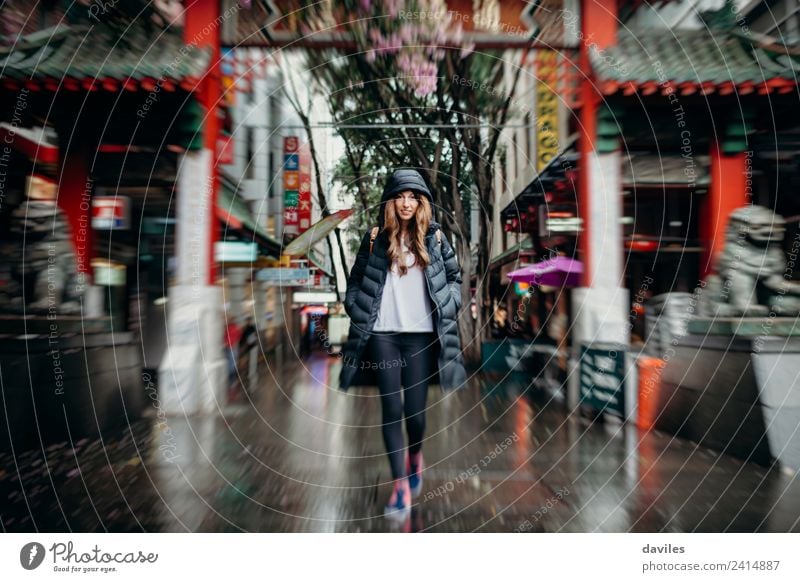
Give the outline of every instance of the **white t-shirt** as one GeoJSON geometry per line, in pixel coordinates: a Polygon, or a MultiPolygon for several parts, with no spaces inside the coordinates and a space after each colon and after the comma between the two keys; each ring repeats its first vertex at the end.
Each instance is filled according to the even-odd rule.
{"type": "Polygon", "coordinates": [[[374,331],[416,333],[433,332],[433,307],[429,296],[423,268],[415,265],[415,258],[403,240],[403,248],[408,268],[406,275],[400,276],[395,261],[387,274],[374,331]]]}

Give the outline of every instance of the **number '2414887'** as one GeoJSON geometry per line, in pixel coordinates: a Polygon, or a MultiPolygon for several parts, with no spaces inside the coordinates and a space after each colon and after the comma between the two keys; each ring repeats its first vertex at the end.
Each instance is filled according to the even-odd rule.
{"type": "Polygon", "coordinates": [[[769,571],[778,569],[780,562],[779,560],[758,560],[756,561],[744,560],[732,561],[729,568],[731,571],[742,570],[765,570],[769,571]]]}

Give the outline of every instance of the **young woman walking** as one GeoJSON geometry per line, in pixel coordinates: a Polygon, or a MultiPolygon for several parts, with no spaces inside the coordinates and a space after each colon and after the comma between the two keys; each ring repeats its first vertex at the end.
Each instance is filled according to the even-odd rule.
{"type": "Polygon", "coordinates": [[[461,303],[461,276],[455,253],[433,218],[433,198],[422,176],[416,170],[396,170],[383,190],[378,225],[365,234],[348,281],[345,308],[351,319],[350,331],[344,348],[340,387],[345,390],[353,385],[373,384],[368,372],[375,373],[382,404],[382,430],[394,485],[393,491],[385,510],[387,516],[404,516],[411,507],[411,499],[421,492],[423,467],[422,444],[425,428],[425,413],[428,385],[438,373],[440,386],[446,390],[463,387],[466,380],[456,319],[461,303]],[[402,426],[404,418],[408,441],[406,449],[402,426]]]}

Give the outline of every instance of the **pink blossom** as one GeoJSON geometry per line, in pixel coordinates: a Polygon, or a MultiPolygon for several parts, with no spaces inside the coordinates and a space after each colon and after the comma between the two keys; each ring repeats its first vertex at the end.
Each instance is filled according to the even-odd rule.
{"type": "Polygon", "coordinates": [[[474,44],[464,45],[464,30],[461,22],[456,22],[448,12],[446,0],[418,0],[412,3],[401,0],[387,0],[374,4],[367,0],[362,0],[357,4],[362,17],[371,15],[380,9],[381,15],[390,17],[375,21],[361,19],[360,24],[365,32],[365,57],[370,63],[382,56],[392,56],[397,77],[418,95],[422,97],[435,92],[439,81],[439,62],[445,58],[447,47],[460,47],[461,59],[474,52],[474,44]],[[413,9],[421,12],[441,14],[440,19],[398,20],[400,11],[413,4],[413,9]]]}
{"type": "Polygon", "coordinates": [[[452,33],[450,41],[451,45],[458,45],[462,43],[463,39],[463,28],[461,22],[458,22],[455,27],[452,33]]]}
{"type": "Polygon", "coordinates": [[[377,28],[371,28],[368,34],[370,39],[374,44],[378,44],[382,42],[383,38],[381,31],[377,28]]]}
{"type": "Polygon", "coordinates": [[[435,91],[438,80],[438,67],[436,63],[427,59],[423,53],[419,52],[404,52],[397,56],[396,64],[399,72],[403,73],[404,80],[415,92],[419,96],[425,96],[435,91]]]}
{"type": "Polygon", "coordinates": [[[406,44],[410,43],[412,36],[412,27],[408,25],[403,25],[399,32],[399,37],[402,42],[406,44]]]}
{"type": "Polygon", "coordinates": [[[401,0],[386,0],[386,9],[390,18],[396,18],[400,10],[404,7],[405,3],[401,0]]]}

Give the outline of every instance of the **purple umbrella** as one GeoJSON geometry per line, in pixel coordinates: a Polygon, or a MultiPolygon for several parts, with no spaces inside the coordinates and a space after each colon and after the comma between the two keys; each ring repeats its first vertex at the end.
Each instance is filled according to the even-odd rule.
{"type": "Polygon", "coordinates": [[[523,267],[511,272],[507,275],[510,280],[535,285],[544,285],[552,287],[578,287],[581,283],[581,276],[583,272],[583,266],[582,262],[563,256],[558,256],[551,259],[523,267]]]}

